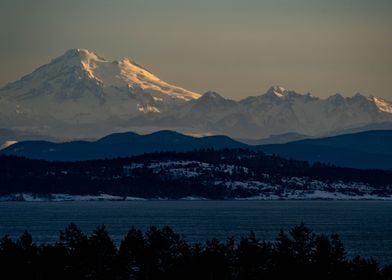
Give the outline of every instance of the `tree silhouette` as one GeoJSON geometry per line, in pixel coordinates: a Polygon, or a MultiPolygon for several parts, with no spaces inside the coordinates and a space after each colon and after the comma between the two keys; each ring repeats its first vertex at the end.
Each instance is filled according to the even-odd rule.
{"type": "Polygon", "coordinates": [[[369,279],[392,280],[392,266],[388,265],[381,269],[375,260],[358,257],[348,260],[342,243],[337,235],[314,234],[304,223],[294,227],[287,233],[281,230],[274,242],[259,241],[253,232],[239,240],[238,245],[233,237],[223,241],[212,239],[203,244],[189,244],[169,227],[158,228],[153,226],[145,232],[132,227],[121,242],[118,251],[104,225],[98,227],[89,235],[84,234],[75,224],[70,224],[59,236],[59,243],[36,246],[30,233],[24,232],[15,242],[7,235],[0,240],[0,279],[33,279],[37,280],[58,279],[95,279],[100,280],[151,279],[225,279],[229,280],[278,279],[319,279],[323,280],[342,279],[369,279]]]}

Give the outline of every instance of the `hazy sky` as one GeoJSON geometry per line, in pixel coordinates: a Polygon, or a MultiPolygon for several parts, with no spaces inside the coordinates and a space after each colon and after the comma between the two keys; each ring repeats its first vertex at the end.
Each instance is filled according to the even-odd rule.
{"type": "Polygon", "coordinates": [[[311,92],[317,96],[324,97],[339,92],[349,97],[357,92],[376,95],[392,100],[392,0],[94,0],[0,0],[0,86],[17,79],[71,48],[88,48],[108,59],[131,58],[168,82],[202,93],[208,90],[214,90],[226,97],[237,99],[250,95],[262,94],[272,85],[278,84],[304,93],[311,92]]]}

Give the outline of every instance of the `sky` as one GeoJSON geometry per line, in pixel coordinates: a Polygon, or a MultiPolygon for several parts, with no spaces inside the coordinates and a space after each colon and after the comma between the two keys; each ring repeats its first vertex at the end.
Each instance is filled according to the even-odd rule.
{"type": "Polygon", "coordinates": [[[304,93],[311,92],[314,96],[326,97],[336,93],[351,96],[358,92],[368,95],[373,95],[392,100],[391,82],[392,78],[392,0],[186,0],[0,0],[0,86],[15,80],[72,48],[84,48],[94,51],[107,59],[112,60],[128,57],[140,64],[167,82],[201,93],[213,90],[228,98],[239,99],[252,95],[263,94],[271,85],[279,85],[304,93]]]}

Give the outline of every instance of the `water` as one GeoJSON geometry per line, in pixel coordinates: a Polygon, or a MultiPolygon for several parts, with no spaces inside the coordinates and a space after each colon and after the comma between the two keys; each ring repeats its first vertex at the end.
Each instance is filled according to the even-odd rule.
{"type": "Polygon", "coordinates": [[[303,221],[317,233],[338,233],[343,241],[350,257],[357,255],[368,257],[373,256],[382,264],[392,264],[392,203],[379,201],[132,201],[125,202],[0,202],[0,235],[9,234],[13,237],[17,237],[26,229],[31,232],[35,241],[40,243],[47,242],[55,242],[58,238],[59,231],[65,228],[70,222],[74,222],[85,231],[90,232],[100,224],[106,224],[111,235],[118,244],[131,225],[144,230],[153,225],[160,226],[169,225],[177,232],[183,235],[188,242],[203,242],[214,237],[222,240],[230,236],[240,237],[249,233],[252,229],[261,240],[273,240],[281,228],[287,230],[303,221]]]}

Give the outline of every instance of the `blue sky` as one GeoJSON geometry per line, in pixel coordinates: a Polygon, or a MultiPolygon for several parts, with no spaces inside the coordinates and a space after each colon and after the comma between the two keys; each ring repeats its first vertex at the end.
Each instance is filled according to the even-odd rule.
{"type": "Polygon", "coordinates": [[[303,92],[311,92],[315,95],[323,97],[339,92],[345,95],[352,95],[357,92],[376,95],[392,100],[390,85],[392,73],[392,1],[388,0],[244,0],[240,1],[226,0],[114,0],[110,1],[96,0],[1,0],[0,5],[0,85],[13,81],[71,48],[84,48],[91,49],[107,59],[131,58],[167,81],[198,92],[214,90],[227,97],[237,99],[250,95],[262,94],[269,86],[277,84],[303,92]]]}

